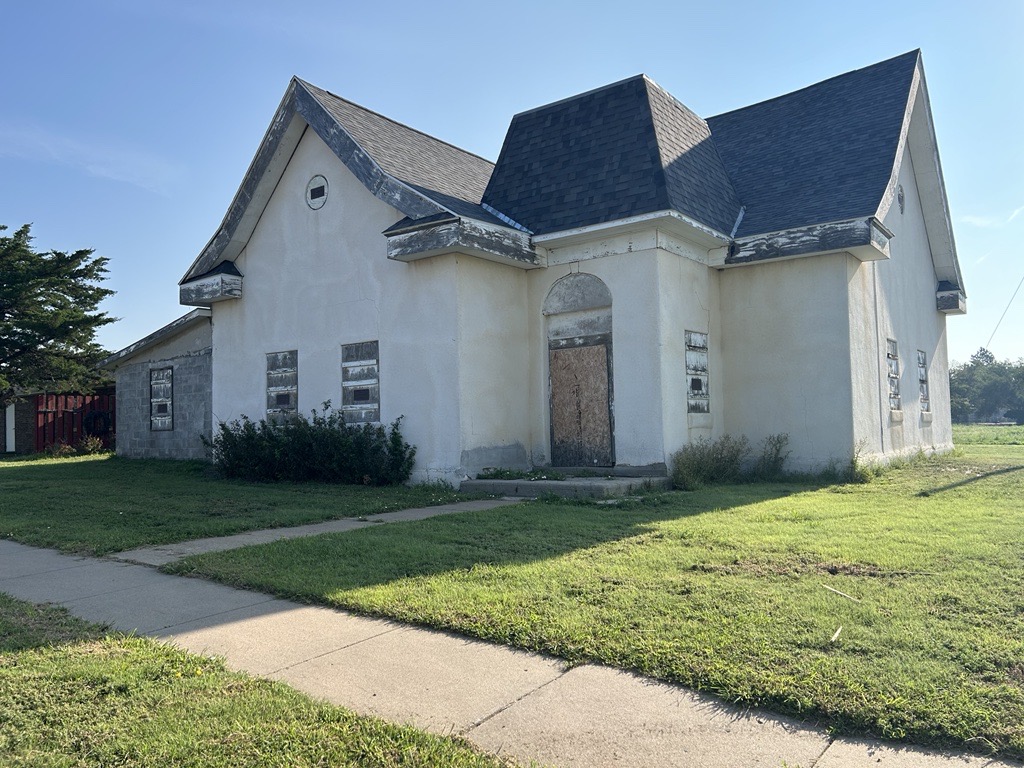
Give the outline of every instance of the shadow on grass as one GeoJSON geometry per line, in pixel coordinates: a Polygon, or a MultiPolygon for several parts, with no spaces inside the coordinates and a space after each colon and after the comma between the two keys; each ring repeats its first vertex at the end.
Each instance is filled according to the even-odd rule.
{"type": "Polygon", "coordinates": [[[638,537],[666,535],[655,528],[656,523],[692,517],[713,511],[741,507],[814,490],[819,486],[801,485],[798,490],[770,483],[713,487],[696,492],[659,494],[614,504],[547,499],[537,502],[481,512],[468,512],[397,525],[388,525],[191,557],[162,567],[168,573],[209,577],[232,585],[249,587],[301,600],[342,605],[337,593],[401,580],[470,570],[482,566],[523,565],[638,537]]]}
{"type": "Polygon", "coordinates": [[[1024,465],[1019,465],[995,470],[942,486],[930,489],[926,489],[918,492],[917,496],[922,497],[927,497],[939,493],[951,490],[968,485],[997,476],[1007,474],[1024,470],[1024,465]]]}
{"type": "Polygon", "coordinates": [[[12,653],[32,649],[100,639],[109,633],[103,627],[83,621],[74,617],[64,608],[52,605],[35,605],[12,598],[0,591],[0,653],[12,653]]]}

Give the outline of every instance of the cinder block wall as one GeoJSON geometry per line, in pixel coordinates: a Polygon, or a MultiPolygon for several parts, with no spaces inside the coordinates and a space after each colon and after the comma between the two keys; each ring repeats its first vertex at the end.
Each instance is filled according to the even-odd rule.
{"type": "Polygon", "coordinates": [[[198,352],[163,360],[149,360],[124,366],[116,370],[117,398],[117,455],[135,458],[205,458],[206,454],[200,435],[210,436],[212,427],[212,350],[208,348],[198,352]],[[168,431],[154,431],[150,429],[150,370],[172,367],[172,387],[173,429],[168,431]]]}

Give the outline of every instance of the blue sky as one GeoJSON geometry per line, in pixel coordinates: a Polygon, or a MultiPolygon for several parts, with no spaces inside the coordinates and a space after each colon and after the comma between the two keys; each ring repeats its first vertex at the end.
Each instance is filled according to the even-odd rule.
{"type": "MultiPolygon", "coordinates": [[[[31,221],[38,250],[91,248],[110,258],[110,286],[118,291],[105,308],[121,320],[103,331],[99,340],[112,350],[127,345],[187,311],[177,303],[177,282],[218,226],[293,74],[493,161],[512,114],[644,71],[701,116],[711,116],[921,47],[967,295],[969,315],[948,320],[950,356],[961,361],[987,342],[1024,272],[1024,45],[1023,0],[860,2],[599,2],[358,2],[287,3],[202,0],[56,0],[6,4],[0,62],[0,223],[13,229],[31,221]]],[[[1000,358],[1024,358],[1024,288],[1004,318],[989,348],[1000,358]]]]}

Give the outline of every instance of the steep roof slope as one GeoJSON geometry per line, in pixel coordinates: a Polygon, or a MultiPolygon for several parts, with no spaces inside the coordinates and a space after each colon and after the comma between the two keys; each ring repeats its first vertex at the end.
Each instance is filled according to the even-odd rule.
{"type": "Polygon", "coordinates": [[[746,209],[736,236],[740,237],[875,214],[893,169],[913,77],[920,53],[916,50],[871,66],[856,70],[776,98],[707,119],[715,144],[746,209]]]}
{"type": "Polygon", "coordinates": [[[306,89],[373,159],[383,171],[414,188],[457,214],[497,221],[478,206],[493,169],[492,163],[471,153],[404,125],[303,81],[306,89]]]}
{"type": "Polygon", "coordinates": [[[539,234],[594,224],[673,208],[718,231],[729,233],[741,207],[703,121],[642,75],[514,116],[483,201],[539,234]]]}

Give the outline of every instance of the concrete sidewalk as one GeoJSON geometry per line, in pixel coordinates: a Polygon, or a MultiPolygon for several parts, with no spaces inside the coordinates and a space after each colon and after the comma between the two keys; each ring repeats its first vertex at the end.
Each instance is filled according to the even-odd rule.
{"type": "Polygon", "coordinates": [[[509,499],[502,498],[457,502],[451,504],[407,509],[375,514],[359,518],[345,518],[305,525],[251,531],[229,536],[213,537],[125,551],[109,555],[114,559],[147,565],[161,566],[190,555],[223,551],[281,540],[313,536],[321,534],[343,532],[385,523],[421,520],[440,515],[471,511],[481,511],[524,502],[523,498],[509,499]]]}
{"type": "Polygon", "coordinates": [[[146,566],[66,555],[0,540],[0,591],[30,602],[60,604],[82,618],[165,640],[195,652],[222,656],[234,669],[285,681],[297,689],[363,713],[412,724],[434,732],[461,734],[487,751],[563,766],[634,766],[842,768],[873,766],[880,768],[1020,768],[1008,762],[887,746],[872,741],[832,739],[822,730],[768,714],[729,707],[713,699],[616,670],[589,665],[568,669],[560,661],[460,637],[290,602],[207,582],[166,575],[146,566]]]}

